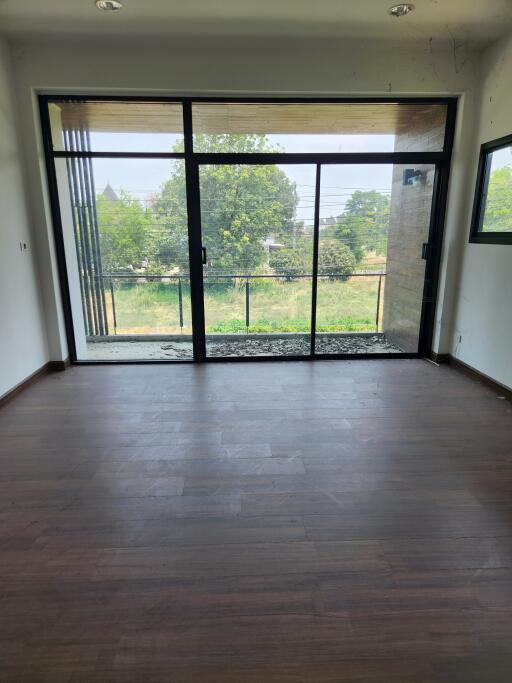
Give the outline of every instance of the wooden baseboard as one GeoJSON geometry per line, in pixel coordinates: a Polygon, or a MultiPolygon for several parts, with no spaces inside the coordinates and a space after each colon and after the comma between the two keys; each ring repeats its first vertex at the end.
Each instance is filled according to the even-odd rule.
{"type": "Polygon", "coordinates": [[[67,366],[68,368],[70,364],[70,361],[68,357],[67,359],[59,361],[49,361],[47,365],[49,366],[49,370],[53,372],[57,372],[66,370],[67,366]]]}
{"type": "Polygon", "coordinates": [[[438,354],[432,351],[429,355],[429,359],[439,364],[448,363],[450,362],[450,354],[438,354]]]}
{"type": "Polygon", "coordinates": [[[44,376],[52,372],[63,371],[70,365],[69,359],[61,361],[50,361],[34,372],[0,397],[0,409],[16,396],[44,376]]]}
{"type": "Polygon", "coordinates": [[[439,364],[448,364],[455,369],[469,377],[486,385],[496,393],[504,397],[509,400],[512,400],[512,389],[509,388],[460,360],[448,354],[437,354],[433,352],[430,355],[430,359],[439,364]]]}
{"type": "Polygon", "coordinates": [[[450,356],[449,363],[451,366],[469,377],[473,379],[481,382],[493,390],[493,391],[509,400],[512,400],[512,389],[502,384],[460,360],[450,356]]]}

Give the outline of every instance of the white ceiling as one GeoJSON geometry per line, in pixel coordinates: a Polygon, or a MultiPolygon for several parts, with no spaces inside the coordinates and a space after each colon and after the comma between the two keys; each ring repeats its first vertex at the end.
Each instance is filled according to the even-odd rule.
{"type": "Polygon", "coordinates": [[[29,34],[45,34],[143,36],[202,36],[298,38],[302,37],[366,39],[397,42],[428,39],[465,42],[471,47],[486,45],[512,29],[512,0],[413,0],[417,11],[399,20],[387,14],[387,9],[395,0],[124,0],[124,9],[117,13],[100,12],[91,0],[0,0],[0,34],[12,35],[29,34]]]}

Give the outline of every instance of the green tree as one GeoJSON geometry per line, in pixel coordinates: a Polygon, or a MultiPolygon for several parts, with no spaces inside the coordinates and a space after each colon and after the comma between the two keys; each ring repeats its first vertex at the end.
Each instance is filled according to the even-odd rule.
{"type": "Polygon", "coordinates": [[[390,200],[388,196],[380,192],[373,190],[363,191],[357,190],[350,196],[345,205],[343,213],[336,218],[333,226],[330,220],[325,221],[328,227],[324,228],[323,235],[333,237],[349,247],[358,262],[362,260],[366,251],[375,251],[379,254],[385,253],[386,249],[389,224],[389,214],[390,200]]]}
{"type": "Polygon", "coordinates": [[[331,236],[341,244],[349,249],[358,263],[363,259],[365,252],[364,236],[365,232],[365,220],[363,217],[341,214],[338,218],[335,226],[326,229],[326,236],[331,236]]]}
{"type": "Polygon", "coordinates": [[[512,232],[512,167],[507,166],[493,170],[490,176],[487,195],[486,199],[484,221],[482,227],[483,231],[512,232]]]}
{"type": "Polygon", "coordinates": [[[155,222],[150,209],[145,209],[139,201],[126,192],[121,191],[116,200],[100,194],[96,199],[96,206],[100,236],[100,247],[104,272],[119,272],[142,267],[146,262],[150,263],[156,259],[158,250],[159,228],[155,222]]]}
{"type": "Polygon", "coordinates": [[[170,168],[170,176],[153,202],[153,212],[161,229],[157,246],[159,263],[164,270],[176,270],[182,273],[188,273],[189,266],[187,204],[185,169],[183,160],[172,160],[170,168]]]}
{"type": "MultiPolygon", "coordinates": [[[[335,240],[326,239],[322,239],[319,250],[318,272],[322,275],[341,275],[341,281],[347,280],[354,271],[356,267],[356,258],[354,254],[348,246],[335,240]]],[[[333,277],[330,279],[339,279],[333,277]]]]}
{"type": "MultiPolygon", "coordinates": [[[[212,270],[224,272],[251,272],[265,261],[263,239],[272,234],[292,233],[298,198],[295,186],[281,169],[274,165],[220,165],[205,165],[200,168],[200,182],[202,233],[202,242],[208,253],[208,265],[212,270]]],[[[174,167],[170,178],[163,186],[154,207],[166,228],[166,235],[160,246],[161,256],[179,262],[186,236],[185,171],[183,164],[174,167]]],[[[242,152],[247,153],[275,151],[264,135],[197,135],[194,139],[195,152],[242,152]]]]}
{"type": "Polygon", "coordinates": [[[348,200],[345,206],[344,213],[345,217],[352,217],[362,219],[358,224],[358,229],[362,234],[362,242],[365,250],[375,251],[382,254],[386,243],[389,224],[389,218],[390,200],[389,196],[375,190],[358,191],[354,192],[348,200]]]}

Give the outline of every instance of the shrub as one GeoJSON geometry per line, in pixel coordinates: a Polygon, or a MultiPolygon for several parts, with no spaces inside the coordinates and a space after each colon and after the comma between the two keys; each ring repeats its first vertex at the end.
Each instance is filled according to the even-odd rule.
{"type": "Polygon", "coordinates": [[[289,280],[294,279],[291,276],[307,272],[307,269],[304,256],[300,250],[291,248],[284,248],[271,252],[269,259],[269,265],[277,274],[285,276],[289,280]]]}
{"type": "Polygon", "coordinates": [[[322,275],[330,275],[332,280],[337,279],[345,282],[355,270],[356,266],[356,258],[351,250],[347,245],[332,241],[322,240],[319,251],[318,273],[322,275]]]}

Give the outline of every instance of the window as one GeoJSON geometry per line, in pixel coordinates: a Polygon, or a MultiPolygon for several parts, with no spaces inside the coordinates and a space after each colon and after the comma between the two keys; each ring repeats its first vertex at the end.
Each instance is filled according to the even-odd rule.
{"type": "Polygon", "coordinates": [[[512,244],[512,135],[481,145],[470,238],[470,242],[494,244],[512,244]]]}
{"type": "Polygon", "coordinates": [[[53,148],[56,151],[83,151],[110,153],[183,153],[183,123],[182,104],[173,102],[89,100],[83,101],[56,99],[49,103],[49,115],[53,148]]]}
{"type": "Polygon", "coordinates": [[[74,328],[75,356],[78,361],[192,360],[193,354],[186,186],[182,103],[156,101],[64,100],[55,97],[47,106],[64,247],[68,272],[71,314],[74,328]]]}
{"type": "Polygon", "coordinates": [[[202,361],[223,358],[292,358],[417,355],[429,350],[433,318],[433,285],[437,271],[442,225],[437,219],[444,201],[456,105],[455,100],[242,100],[97,97],[40,95],[42,126],[71,357],[78,362],[159,361],[202,361]]]}
{"type": "Polygon", "coordinates": [[[444,147],[447,104],[382,102],[336,103],[245,103],[241,102],[209,103],[193,103],[194,150],[198,152],[229,153],[243,152],[306,153],[358,153],[391,152],[441,152],[444,147]]]}

